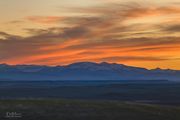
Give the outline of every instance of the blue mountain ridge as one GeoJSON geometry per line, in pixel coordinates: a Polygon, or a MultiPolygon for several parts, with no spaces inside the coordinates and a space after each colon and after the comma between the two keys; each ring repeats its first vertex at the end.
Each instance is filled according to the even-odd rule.
{"type": "Polygon", "coordinates": [[[30,65],[14,65],[0,64],[0,80],[25,80],[29,81],[30,80],[36,81],[45,80],[163,80],[176,81],[180,81],[180,70],[162,69],[159,68],[150,70],[144,68],[128,66],[121,64],[102,62],[103,63],[83,62],[77,62],[79,63],[75,63],[64,66],[50,66],[30,65]]]}

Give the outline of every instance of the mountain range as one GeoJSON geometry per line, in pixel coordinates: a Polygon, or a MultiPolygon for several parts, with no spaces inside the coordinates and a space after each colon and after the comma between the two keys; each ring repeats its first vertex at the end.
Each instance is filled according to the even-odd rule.
{"type": "Polygon", "coordinates": [[[121,64],[102,62],[103,63],[83,62],[77,62],[79,63],[75,63],[64,66],[50,66],[30,65],[14,65],[0,64],[0,79],[1,81],[8,80],[25,80],[29,81],[31,80],[35,81],[52,80],[163,80],[176,81],[180,81],[180,70],[162,69],[159,68],[150,70],[148,69],[138,67],[134,67],[121,64]]]}

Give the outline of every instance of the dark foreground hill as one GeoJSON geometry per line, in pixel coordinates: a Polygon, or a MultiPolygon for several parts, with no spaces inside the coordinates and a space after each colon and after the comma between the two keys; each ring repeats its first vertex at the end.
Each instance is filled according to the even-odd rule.
{"type": "Polygon", "coordinates": [[[172,80],[176,81],[180,80],[180,71],[167,69],[166,70],[160,69],[156,69],[150,70],[143,68],[128,66],[122,64],[110,63],[104,63],[106,62],[100,63],[85,62],[81,62],[79,63],[75,63],[65,66],[54,66],[56,67],[48,66],[27,65],[12,65],[0,64],[0,80],[37,80],[35,81],[43,80],[172,80]]]}
{"type": "Polygon", "coordinates": [[[3,120],[9,119],[16,120],[180,120],[180,107],[165,107],[153,105],[147,105],[131,103],[111,102],[83,101],[78,101],[56,100],[16,100],[2,101],[1,99],[0,104],[0,119],[3,120]],[[13,115],[11,114],[14,113],[13,115]]]}

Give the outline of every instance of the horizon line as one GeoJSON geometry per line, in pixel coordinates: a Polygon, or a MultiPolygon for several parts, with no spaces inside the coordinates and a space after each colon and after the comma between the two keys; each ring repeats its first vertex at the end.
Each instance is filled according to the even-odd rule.
{"type": "Polygon", "coordinates": [[[180,69],[175,69],[167,68],[155,67],[150,69],[150,68],[136,66],[125,64],[118,63],[114,62],[109,62],[105,61],[99,62],[85,61],[81,61],[83,62],[75,62],[67,64],[61,65],[47,65],[43,64],[45,65],[41,64],[43,65],[39,64],[15,64],[1,63],[0,64],[1,65],[16,66],[24,66],[22,65],[29,66],[41,66],[52,67],[56,67],[60,66],[58,67],[68,66],[73,64],[82,63],[89,63],[102,64],[102,63],[113,64],[124,65],[129,67],[133,67],[142,68],[149,70],[153,70],[157,69],[164,70],[171,70],[180,71],[180,69]]]}

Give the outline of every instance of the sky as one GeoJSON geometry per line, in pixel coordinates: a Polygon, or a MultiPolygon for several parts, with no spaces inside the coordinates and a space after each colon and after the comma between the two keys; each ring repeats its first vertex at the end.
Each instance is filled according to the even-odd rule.
{"type": "Polygon", "coordinates": [[[150,69],[158,68],[169,69],[176,69],[180,70],[180,0],[99,0],[22,0],[0,0],[0,13],[1,17],[0,22],[0,63],[13,64],[26,64],[49,65],[64,65],[76,62],[103,62],[118,63],[135,66],[144,67],[150,69]]]}

